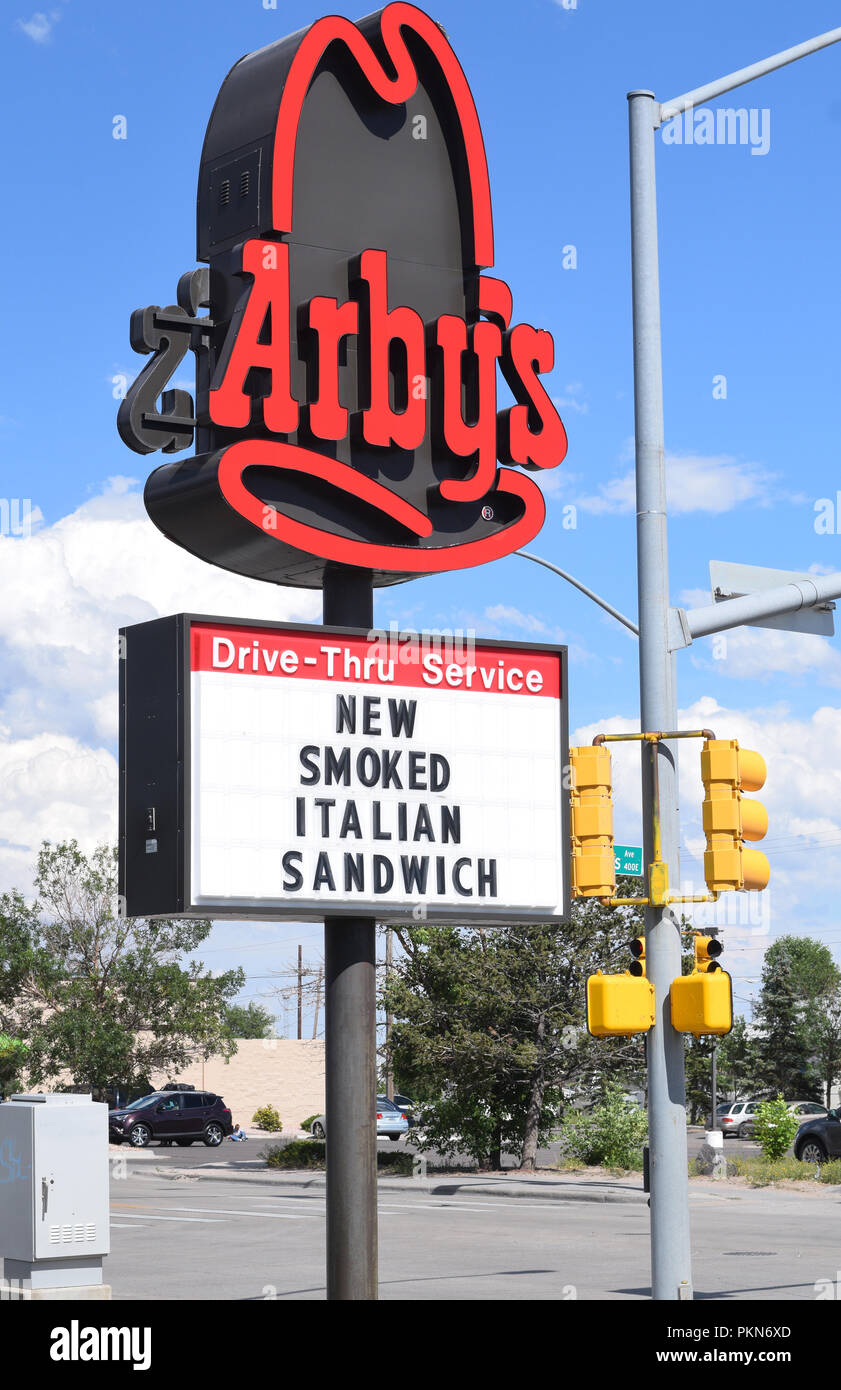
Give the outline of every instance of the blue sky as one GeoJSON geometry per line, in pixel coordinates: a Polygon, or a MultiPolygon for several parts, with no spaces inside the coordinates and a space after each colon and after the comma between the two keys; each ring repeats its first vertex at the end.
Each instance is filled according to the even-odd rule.
{"type": "MultiPolygon", "coordinates": [[[[0,553],[0,764],[6,794],[0,808],[0,886],[26,885],[38,841],[74,834],[86,845],[113,834],[116,804],[114,635],[118,625],[181,609],[308,620],[318,614],[318,597],[241,581],[203,567],[157,536],[138,499],[150,460],[125,450],[116,433],[113,377],[140,370],[128,344],[128,315],[138,305],[173,302],[178,274],[194,265],[194,199],[202,137],[219,84],[237,57],[309,23],[323,12],[319,5],[256,0],[57,0],[45,11],[6,6],[1,100],[11,162],[4,225],[4,368],[0,382],[0,497],[10,503],[0,553]],[[32,499],[33,534],[12,535],[15,499],[32,499]],[[121,115],[127,138],[112,138],[121,115]]],[[[672,596],[686,607],[707,600],[709,559],[823,572],[841,569],[840,536],[815,531],[816,502],[839,494],[839,172],[841,47],[776,73],[716,103],[766,111],[767,152],[742,145],[657,144],[672,596]]],[[[442,0],[435,8],[471,83],[488,151],[499,273],[513,288],[515,316],[553,332],[557,361],[550,383],[570,435],[569,457],[547,484],[548,522],[532,548],[582,579],[632,616],[636,610],[626,91],[649,86],[664,100],[838,24],[837,5],[821,0],[800,8],[777,0],[667,7],[649,0],[501,3],[442,0]],[[577,267],[563,269],[563,248],[573,246],[577,267]]],[[[686,724],[707,723],[767,754],[772,883],[753,922],[729,922],[738,997],[749,1000],[769,933],[810,931],[841,952],[836,905],[841,874],[841,659],[837,642],[747,630],[730,636],[723,651],[704,639],[679,657],[679,702],[686,724]]],[[[633,726],[638,708],[635,640],[558,579],[518,558],[384,592],[376,619],[570,644],[572,733],[633,726]]],[[[243,960],[253,998],[301,942],[316,957],[317,928],[217,926],[206,957],[216,967],[243,960]]],[[[636,843],[639,833],[633,754],[618,769],[616,839],[636,843]]],[[[684,872],[697,874],[700,785],[686,770],[684,872]]]]}

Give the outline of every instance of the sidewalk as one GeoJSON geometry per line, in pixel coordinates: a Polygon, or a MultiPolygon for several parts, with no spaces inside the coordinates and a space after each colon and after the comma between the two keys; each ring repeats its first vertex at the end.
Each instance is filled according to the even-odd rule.
{"type": "MultiPolygon", "coordinates": [[[[378,1190],[439,1196],[491,1196],[499,1198],[526,1198],[536,1201],[576,1201],[645,1204],[648,1196],[642,1191],[640,1174],[624,1178],[603,1177],[598,1175],[537,1173],[532,1177],[509,1177],[504,1174],[433,1174],[422,1177],[401,1177],[385,1174],[378,1178],[378,1190]]],[[[210,1159],[205,1164],[181,1168],[161,1164],[154,1149],[126,1154],[127,1161],[137,1174],[146,1177],[231,1182],[313,1191],[326,1189],[326,1178],[323,1172],[269,1170],[260,1159],[235,1165],[224,1159],[210,1159]]]]}

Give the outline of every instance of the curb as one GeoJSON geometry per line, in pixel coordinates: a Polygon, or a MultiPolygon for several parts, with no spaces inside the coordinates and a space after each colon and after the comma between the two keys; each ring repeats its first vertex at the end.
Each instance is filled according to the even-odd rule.
{"type": "MultiPolygon", "coordinates": [[[[518,1198],[542,1201],[616,1203],[644,1205],[648,1199],[646,1194],[639,1188],[574,1186],[543,1179],[532,1181],[457,1180],[452,1177],[418,1179],[408,1178],[380,1177],[378,1181],[378,1191],[410,1193],[421,1193],[431,1196],[463,1197],[468,1196],[518,1198]]],[[[178,1169],[158,1167],[151,1172],[147,1164],[141,1164],[135,1173],[156,1178],[163,1177],[175,1181],[189,1178],[207,1181],[229,1181],[273,1187],[290,1187],[317,1192],[326,1190],[326,1179],[323,1172],[309,1176],[303,1174],[273,1173],[269,1171],[243,1172],[220,1167],[178,1169]]]]}

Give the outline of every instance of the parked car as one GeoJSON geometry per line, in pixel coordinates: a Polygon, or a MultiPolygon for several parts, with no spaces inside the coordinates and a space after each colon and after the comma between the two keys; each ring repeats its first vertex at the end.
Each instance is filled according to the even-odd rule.
{"type": "Polygon", "coordinates": [[[194,1091],[158,1091],[139,1099],[122,1109],[109,1111],[109,1139],[113,1144],[127,1142],[138,1148],[146,1147],[153,1139],[165,1144],[174,1142],[180,1146],[188,1146],[200,1139],[209,1147],[217,1147],[232,1131],[231,1110],[224,1105],[223,1098],[213,1093],[194,1091]]]}
{"type": "Polygon", "coordinates": [[[796,1101],[788,1103],[788,1109],[790,1113],[802,1118],[804,1122],[809,1119],[814,1118],[826,1118],[830,1112],[828,1108],[818,1103],[807,1101],[796,1101]]]}
{"type": "Polygon", "coordinates": [[[717,1107],[717,1115],[724,1137],[733,1136],[741,1138],[752,1138],[754,1133],[754,1124],[761,1101],[757,1100],[742,1100],[731,1104],[720,1114],[721,1107],[717,1107]]]}
{"type": "MultiPolygon", "coordinates": [[[[398,1106],[382,1096],[377,1096],[375,1113],[377,1137],[387,1137],[395,1143],[407,1133],[409,1128],[409,1122],[398,1106]]],[[[321,1115],[312,1121],[311,1132],[313,1137],[320,1140],[326,1138],[326,1115],[321,1115]]]]}
{"type": "Polygon", "coordinates": [[[828,1111],[825,1116],[809,1119],[798,1129],[794,1142],[794,1154],[797,1159],[809,1163],[821,1163],[830,1158],[841,1157],[841,1110],[828,1111]]]}
{"type": "Polygon", "coordinates": [[[405,1096],[394,1093],[393,1101],[405,1116],[408,1122],[410,1127],[416,1124],[419,1118],[419,1108],[416,1102],[405,1096]]]}

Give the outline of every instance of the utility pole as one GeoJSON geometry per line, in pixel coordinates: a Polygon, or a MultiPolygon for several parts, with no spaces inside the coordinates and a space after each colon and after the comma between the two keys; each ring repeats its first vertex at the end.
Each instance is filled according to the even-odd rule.
{"type": "Polygon", "coordinates": [[[302,1021],[303,987],[302,952],[302,947],[299,943],[297,950],[297,1039],[302,1040],[302,1021]]]}
{"type": "MultiPolygon", "coordinates": [[[[666,495],[654,138],[660,110],[650,90],[629,93],[631,176],[631,222],[635,411],[640,699],[642,731],[674,730],[678,721],[670,647],[666,495]]],[[[683,1037],[671,1026],[669,999],[670,982],[681,974],[681,941],[676,918],[667,906],[645,907],[647,973],[655,989],[656,1019],[647,1046],[651,1169],[651,1249],[653,1298],[674,1300],[692,1297],[683,1037]]],[[[657,741],[652,755],[658,760],[661,852],[672,885],[679,882],[676,754],[673,744],[657,741]]],[[[646,864],[653,861],[654,794],[651,751],[642,747],[643,824],[646,864]]]]}
{"type": "MultiPolygon", "coordinates": [[[[655,132],[665,120],[841,40],[841,27],[661,104],[649,89],[629,92],[629,119],[639,631],[641,731],[676,730],[677,718],[675,652],[698,636],[781,612],[797,610],[836,596],[839,575],[808,585],[799,582],[727,602],[689,614],[669,609],[669,591],[655,156],[655,132]]],[[[652,905],[645,908],[647,966],[655,991],[656,1021],[648,1040],[649,1120],[651,1160],[651,1243],[652,1297],[662,1300],[692,1299],[685,1101],[684,1039],[671,1026],[669,991],[671,981],[682,973],[678,922],[667,905],[652,905]]],[[[653,749],[659,778],[662,858],[668,865],[670,886],[679,884],[679,831],[675,745],[658,739],[653,749]]],[[[644,748],[642,766],[645,862],[653,862],[653,763],[644,748]]]]}

